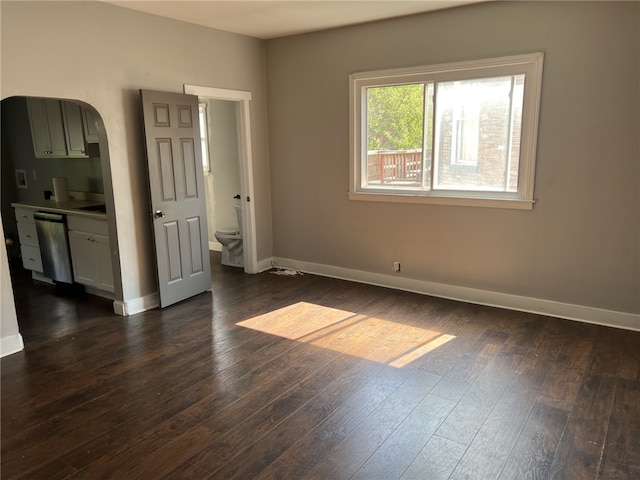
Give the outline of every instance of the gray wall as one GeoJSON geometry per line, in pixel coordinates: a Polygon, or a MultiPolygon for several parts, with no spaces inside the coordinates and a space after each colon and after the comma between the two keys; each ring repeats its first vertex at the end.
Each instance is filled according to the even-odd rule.
{"type": "Polygon", "coordinates": [[[638,132],[640,128],[640,5],[636,2],[494,2],[401,19],[273,40],[266,42],[140,13],[97,2],[1,2],[0,37],[2,45],[1,98],[21,95],[78,99],[95,107],[104,120],[108,143],[122,270],[124,300],[140,298],[155,291],[138,89],[181,91],[184,84],[252,91],[252,124],[258,251],[258,260],[272,256],[388,274],[393,260],[402,261],[404,277],[640,314],[640,169],[638,132]],[[536,205],[532,211],[358,202],[348,200],[348,75],[352,72],[522,53],[544,51],[545,59],[536,184],[536,205]],[[269,144],[267,140],[266,85],[269,90],[269,144]]]}
{"type": "Polygon", "coordinates": [[[274,240],[275,257],[389,275],[393,260],[401,261],[406,278],[630,313],[640,313],[640,173],[639,144],[640,4],[636,2],[542,2],[489,3],[335,30],[267,41],[267,70],[274,240]],[[353,72],[536,52],[545,52],[535,189],[536,203],[532,211],[352,201],[347,200],[349,166],[348,75],[353,72]]]}
{"type": "Polygon", "coordinates": [[[110,174],[116,215],[123,294],[123,300],[141,305],[157,291],[149,215],[147,177],[140,115],[139,88],[182,93],[184,84],[251,91],[252,146],[255,178],[255,196],[258,260],[272,256],[268,154],[266,135],[266,103],[264,69],[264,44],[260,40],[154,16],[99,2],[23,2],[1,1],[0,31],[2,46],[1,97],[31,96],[78,99],[94,107],[104,120],[109,152],[110,174]]]}

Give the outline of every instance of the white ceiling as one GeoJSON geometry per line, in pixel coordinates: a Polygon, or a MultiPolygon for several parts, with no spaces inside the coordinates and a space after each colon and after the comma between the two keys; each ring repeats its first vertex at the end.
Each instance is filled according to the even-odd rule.
{"type": "Polygon", "coordinates": [[[285,0],[281,1],[263,0],[246,1],[242,0],[101,0],[108,3],[139,11],[239,34],[265,39],[320,30],[448,8],[488,0],[387,0],[381,1],[359,0],[285,0]]]}

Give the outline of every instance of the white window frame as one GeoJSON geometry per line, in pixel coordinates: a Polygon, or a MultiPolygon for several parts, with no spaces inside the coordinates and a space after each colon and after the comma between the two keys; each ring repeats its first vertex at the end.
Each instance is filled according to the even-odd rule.
{"type": "Polygon", "coordinates": [[[355,73],[350,75],[350,175],[349,196],[351,200],[478,206],[523,209],[532,209],[534,202],[534,183],[537,136],[542,80],[543,52],[528,54],[435,65],[355,73]],[[366,96],[367,88],[412,83],[440,82],[525,74],[518,182],[517,192],[491,192],[475,190],[424,190],[389,188],[382,186],[366,186],[363,178],[367,170],[367,153],[366,96]]]}
{"type": "Polygon", "coordinates": [[[209,143],[209,131],[208,110],[208,106],[206,102],[199,102],[199,125],[200,143],[202,154],[202,159],[204,175],[207,176],[211,174],[210,154],[209,143]]]}

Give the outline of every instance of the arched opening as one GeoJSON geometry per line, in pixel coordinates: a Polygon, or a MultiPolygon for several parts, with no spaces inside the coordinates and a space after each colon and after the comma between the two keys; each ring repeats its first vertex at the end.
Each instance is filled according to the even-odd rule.
{"type": "MultiPolygon", "coordinates": [[[[102,118],[95,108],[85,103],[71,99],[23,97],[9,97],[1,101],[1,174],[0,203],[8,266],[13,281],[15,275],[29,276],[29,281],[19,281],[19,288],[28,288],[33,282],[46,283],[59,290],[63,288],[74,295],[95,295],[109,299],[114,302],[122,302],[122,289],[108,142],[102,118]],[[43,273],[41,246],[31,212],[56,210],[63,215],[70,259],[76,258],[76,264],[72,266],[73,282],[56,282],[43,273]],[[54,179],[64,179],[68,201],[59,193],[56,201],[54,179]],[[16,208],[27,210],[28,216],[17,218],[16,208]],[[75,234],[69,228],[69,220],[75,218],[75,234]],[[96,278],[89,276],[96,269],[96,278]],[[97,226],[98,232],[90,230],[97,226]]],[[[2,285],[3,295],[12,295],[10,287],[2,285]]],[[[20,326],[21,310],[17,308],[17,319],[20,326]]]]}

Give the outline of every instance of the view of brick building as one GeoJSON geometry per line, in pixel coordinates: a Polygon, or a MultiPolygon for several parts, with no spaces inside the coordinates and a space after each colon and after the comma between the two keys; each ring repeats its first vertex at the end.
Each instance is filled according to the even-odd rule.
{"type": "MultiPolygon", "coordinates": [[[[434,114],[435,133],[432,138],[425,136],[426,149],[420,148],[401,150],[377,150],[368,152],[368,185],[396,186],[400,188],[503,191],[516,191],[522,115],[522,103],[524,87],[524,74],[494,78],[438,83],[435,89],[434,114]]],[[[427,97],[427,112],[429,107],[427,97]]]]}

